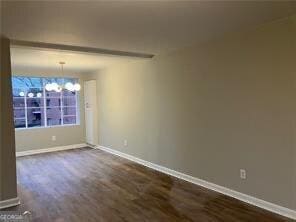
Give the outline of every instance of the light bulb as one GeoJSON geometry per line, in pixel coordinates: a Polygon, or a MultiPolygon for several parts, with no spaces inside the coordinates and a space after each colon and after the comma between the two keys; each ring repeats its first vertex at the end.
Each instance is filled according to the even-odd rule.
{"type": "Polygon", "coordinates": [[[37,97],[39,98],[42,97],[42,93],[37,93],[37,97]]]}
{"type": "Polygon", "coordinates": [[[54,82],[55,83],[51,83],[52,89],[53,90],[57,91],[56,90],[58,89],[59,85],[58,84],[54,82]]]}
{"type": "Polygon", "coordinates": [[[24,97],[25,95],[25,93],[24,92],[20,92],[19,95],[19,96],[24,97]]]}
{"type": "Polygon", "coordinates": [[[34,96],[34,94],[32,93],[28,93],[28,97],[33,98],[34,96]]]}
{"type": "Polygon", "coordinates": [[[48,91],[52,91],[53,89],[52,84],[48,83],[45,85],[45,89],[48,91]]]}
{"type": "Polygon", "coordinates": [[[81,87],[79,83],[75,83],[74,86],[74,90],[76,91],[80,91],[81,87]]]}
{"type": "Polygon", "coordinates": [[[65,85],[65,88],[70,91],[74,91],[74,86],[71,82],[67,82],[65,85]]]}
{"type": "Polygon", "coordinates": [[[57,88],[53,89],[57,92],[61,92],[62,91],[62,87],[61,86],[57,86],[57,88]]]}

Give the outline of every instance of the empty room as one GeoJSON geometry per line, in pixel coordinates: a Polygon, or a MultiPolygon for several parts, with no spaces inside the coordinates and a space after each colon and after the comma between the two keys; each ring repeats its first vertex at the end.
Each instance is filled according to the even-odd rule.
{"type": "Polygon", "coordinates": [[[67,222],[175,222],[179,221],[214,222],[296,222],[296,1],[124,1],[12,1],[0,0],[0,27],[1,31],[0,58],[0,221],[67,222]]]}

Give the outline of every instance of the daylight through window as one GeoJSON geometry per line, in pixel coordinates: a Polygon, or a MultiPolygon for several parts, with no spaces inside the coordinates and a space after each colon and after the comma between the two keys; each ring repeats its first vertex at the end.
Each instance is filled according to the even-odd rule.
{"type": "Polygon", "coordinates": [[[69,82],[73,84],[77,83],[79,79],[71,78],[49,78],[31,77],[15,76],[12,77],[13,95],[14,122],[15,128],[49,127],[53,126],[77,124],[79,123],[78,102],[78,92],[64,89],[60,92],[52,91],[47,91],[44,86],[49,83],[56,83],[60,85],[63,85],[69,82]]]}

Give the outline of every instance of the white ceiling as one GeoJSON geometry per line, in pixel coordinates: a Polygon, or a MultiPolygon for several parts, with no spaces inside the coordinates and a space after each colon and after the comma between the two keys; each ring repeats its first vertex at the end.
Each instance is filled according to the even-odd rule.
{"type": "MultiPolygon", "coordinates": [[[[31,41],[99,48],[153,54],[158,54],[214,38],[225,33],[244,29],[296,13],[296,1],[123,1],[24,1],[1,1],[1,32],[13,39],[31,41]]],[[[14,64],[23,63],[34,65],[39,64],[42,57],[45,65],[51,66],[61,60],[67,60],[69,66],[86,70],[104,66],[105,61],[111,60],[102,56],[86,55],[53,51],[17,51],[13,51],[14,64]],[[40,59],[36,62],[30,61],[34,59],[40,59]]]]}
{"type": "Polygon", "coordinates": [[[225,32],[242,29],[285,16],[296,13],[296,1],[192,1],[94,1],[3,1],[2,6],[2,31],[10,37],[14,39],[83,46],[156,54],[208,39],[225,32]]]}

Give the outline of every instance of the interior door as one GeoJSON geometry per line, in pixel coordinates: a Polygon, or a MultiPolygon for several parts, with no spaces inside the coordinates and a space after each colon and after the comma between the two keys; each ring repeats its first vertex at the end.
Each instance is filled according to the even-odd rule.
{"type": "Polygon", "coordinates": [[[85,107],[85,117],[86,137],[86,142],[91,145],[98,145],[97,125],[98,124],[97,119],[97,115],[96,90],[96,80],[89,80],[91,81],[87,81],[84,83],[84,87],[85,107]]]}

